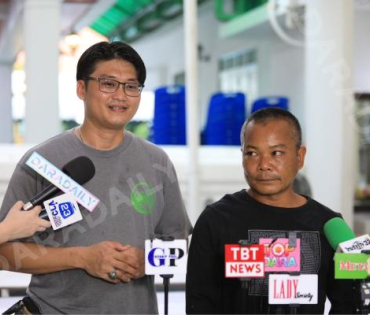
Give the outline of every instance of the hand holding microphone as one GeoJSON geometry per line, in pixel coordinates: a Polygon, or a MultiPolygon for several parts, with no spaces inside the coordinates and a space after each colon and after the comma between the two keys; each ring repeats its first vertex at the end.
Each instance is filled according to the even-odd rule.
{"type": "MultiPolygon", "coordinates": [[[[61,170],[70,177],[76,182],[81,185],[85,184],[94,177],[95,173],[95,167],[91,160],[87,157],[83,156],[80,156],[68,162],[61,170]]],[[[60,189],[52,184],[50,184],[44,189],[35,196],[30,199],[23,207],[23,210],[29,210],[36,205],[41,205],[45,201],[49,199],[61,191],[60,189]]]]}
{"type": "MultiPolygon", "coordinates": [[[[78,184],[82,185],[86,183],[94,177],[95,173],[95,167],[92,161],[88,157],[84,156],[79,156],[70,161],[65,165],[63,166],[62,171],[78,184]]],[[[60,188],[52,184],[50,184],[36,195],[33,197],[23,206],[22,210],[27,211],[31,209],[36,205],[40,205],[44,202],[51,198],[55,195],[61,192],[60,188]]],[[[52,225],[54,230],[73,223],[82,219],[81,215],[78,209],[76,212],[75,208],[78,208],[77,204],[73,205],[69,202],[69,198],[67,201],[62,198],[65,204],[70,204],[71,212],[75,213],[74,217],[75,218],[71,217],[66,221],[62,224],[62,220],[60,216],[53,221],[52,225]]],[[[51,214],[44,209],[40,213],[39,217],[43,219],[50,220],[51,214]]]]}
{"type": "MultiPolygon", "coordinates": [[[[89,274],[113,283],[128,282],[132,279],[141,278],[145,273],[145,264],[144,251],[136,247],[129,245],[123,245],[118,242],[106,241],[86,247],[80,247],[74,252],[72,265],[77,268],[83,269],[89,274]]],[[[64,223],[73,224],[67,220],[75,218],[74,213],[70,207],[70,202],[65,202],[64,198],[69,199],[68,193],[54,198],[53,196],[61,192],[60,188],[51,184],[44,189],[28,201],[25,205],[22,202],[17,205],[18,216],[23,215],[28,218],[19,224],[23,229],[14,231],[11,238],[20,237],[24,235],[28,236],[36,231],[43,231],[52,224],[40,218],[41,207],[37,206],[43,203],[51,213],[52,217],[62,215],[64,219],[64,223]],[[54,209],[49,208],[51,203],[54,209]],[[34,216],[35,220],[31,221],[34,216]],[[38,226],[34,226],[37,222],[38,226]],[[68,203],[68,209],[66,208],[68,203]]],[[[83,155],[70,161],[62,168],[63,172],[78,184],[83,184],[89,181],[95,175],[95,168],[91,160],[83,155]]],[[[62,227],[67,224],[54,226],[56,222],[54,221],[53,230],[62,227]]],[[[9,216],[14,214],[9,211],[9,216]]]]}
{"type": "Polygon", "coordinates": [[[12,240],[17,239],[23,238],[31,236],[36,232],[41,232],[45,230],[52,225],[49,222],[38,217],[41,211],[41,207],[39,205],[30,211],[26,212],[22,210],[24,203],[19,200],[10,210],[6,217],[0,224],[0,243],[12,240]]]}

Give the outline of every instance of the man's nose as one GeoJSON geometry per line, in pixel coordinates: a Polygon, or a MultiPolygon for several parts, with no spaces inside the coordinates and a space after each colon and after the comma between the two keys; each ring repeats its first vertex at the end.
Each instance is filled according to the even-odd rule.
{"type": "Polygon", "coordinates": [[[114,93],[113,97],[116,99],[126,99],[127,96],[125,92],[125,85],[123,84],[119,84],[118,89],[114,93]]]}

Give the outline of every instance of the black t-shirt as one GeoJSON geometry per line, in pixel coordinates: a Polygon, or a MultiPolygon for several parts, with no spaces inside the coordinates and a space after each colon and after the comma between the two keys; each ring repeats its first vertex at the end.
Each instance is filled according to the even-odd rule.
{"type": "Polygon", "coordinates": [[[323,314],[327,296],[332,304],[331,313],[351,314],[354,310],[355,293],[352,280],[334,280],[334,265],[333,258],[334,252],[324,235],[323,226],[329,220],[340,215],[317,202],[307,197],[307,203],[300,207],[294,208],[281,208],[262,204],[250,197],[246,191],[242,190],[236,193],[224,196],[221,200],[207,207],[200,216],[194,229],[189,251],[186,287],[186,309],[188,314],[236,314],[240,313],[257,314],[281,314],[294,312],[288,305],[268,305],[268,271],[263,278],[254,278],[249,281],[247,289],[243,288],[240,279],[225,278],[225,249],[225,244],[237,244],[241,240],[245,240],[252,244],[259,244],[260,239],[288,238],[289,232],[293,231],[300,243],[300,274],[318,274],[318,304],[301,304],[296,311],[301,314],[323,314]]]}

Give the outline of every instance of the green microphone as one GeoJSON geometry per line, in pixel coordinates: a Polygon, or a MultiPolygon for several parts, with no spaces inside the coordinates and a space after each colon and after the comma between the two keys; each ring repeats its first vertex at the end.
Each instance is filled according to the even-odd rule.
{"type": "Polygon", "coordinates": [[[336,251],[340,243],[356,238],[355,234],[345,221],[341,218],[337,217],[335,217],[326,222],[323,229],[326,237],[328,241],[332,248],[336,251]]]}

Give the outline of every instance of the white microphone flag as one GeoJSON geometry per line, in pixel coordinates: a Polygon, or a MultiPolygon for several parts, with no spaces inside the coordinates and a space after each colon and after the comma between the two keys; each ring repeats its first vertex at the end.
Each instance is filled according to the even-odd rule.
{"type": "Polygon", "coordinates": [[[182,240],[164,241],[157,239],[153,240],[145,240],[145,271],[146,275],[165,275],[186,274],[187,260],[187,240],[182,240]]]}

